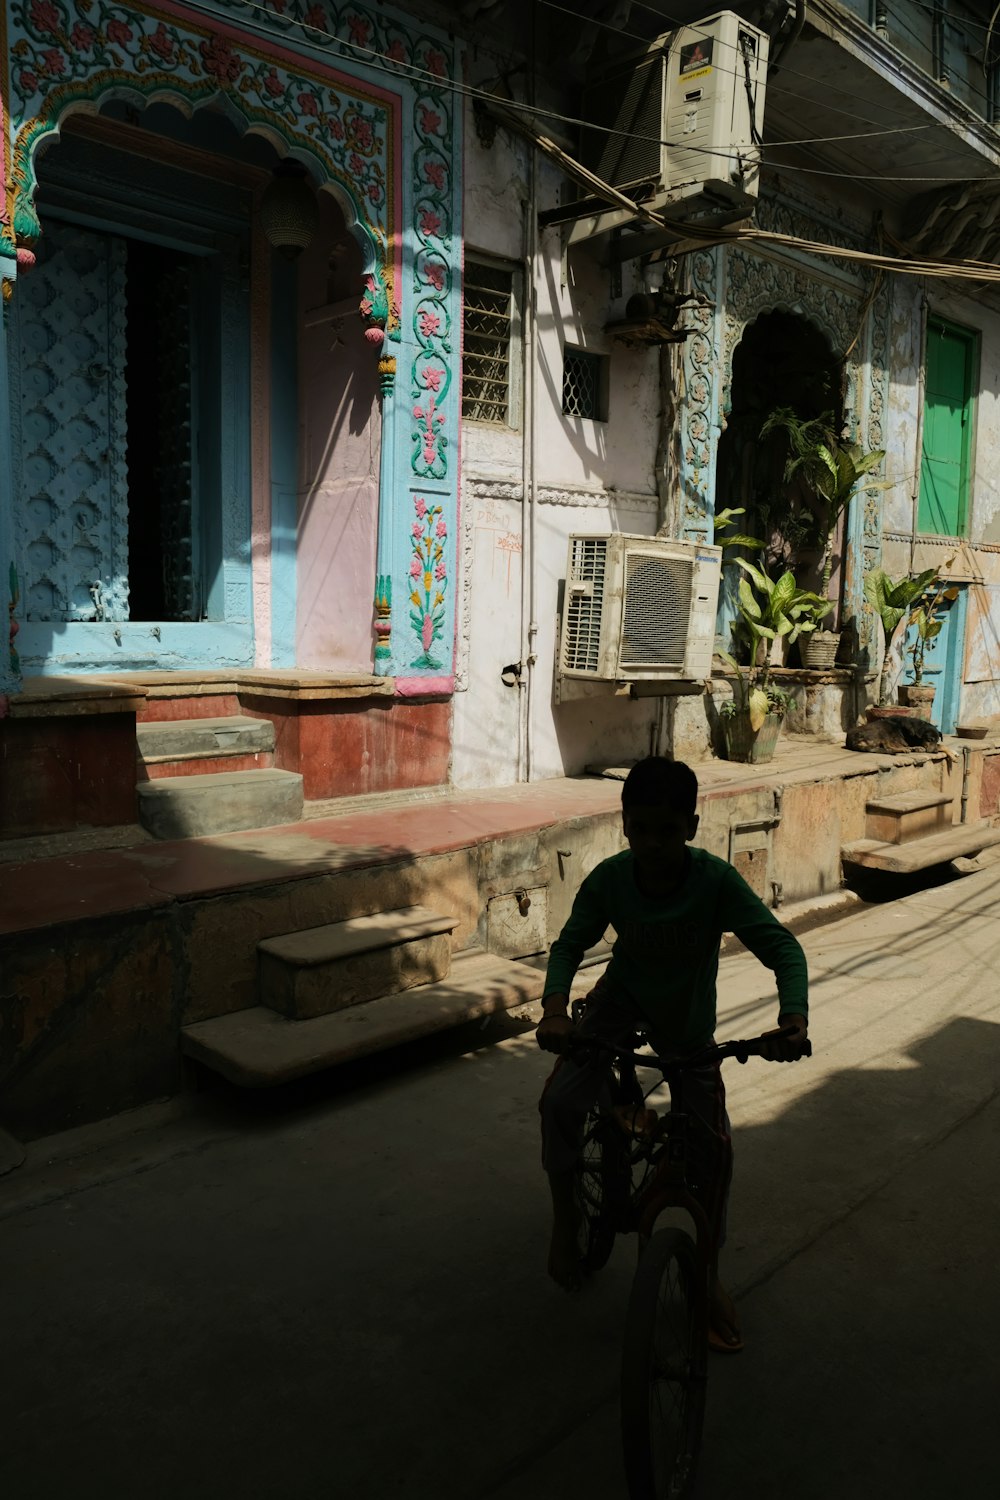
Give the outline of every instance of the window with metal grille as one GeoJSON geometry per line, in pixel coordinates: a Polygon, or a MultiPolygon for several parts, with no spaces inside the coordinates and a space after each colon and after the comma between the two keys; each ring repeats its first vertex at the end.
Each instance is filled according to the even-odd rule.
{"type": "Polygon", "coordinates": [[[517,267],[466,257],[464,282],[462,414],[465,419],[514,427],[518,424],[517,397],[517,374],[513,357],[519,330],[517,301],[518,277],[517,267]]]}
{"type": "Polygon", "coordinates": [[[605,400],[607,357],[566,345],[564,352],[562,410],[564,415],[598,421],[606,421],[605,400]]]}

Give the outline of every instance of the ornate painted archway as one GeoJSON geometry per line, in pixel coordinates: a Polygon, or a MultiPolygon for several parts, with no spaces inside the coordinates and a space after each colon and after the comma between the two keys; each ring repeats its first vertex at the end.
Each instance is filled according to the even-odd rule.
{"type": "Polygon", "coordinates": [[[5,299],[13,294],[17,276],[30,268],[40,227],[34,206],[37,152],[75,110],[97,111],[107,99],[166,100],[186,113],[220,102],[245,131],[264,134],[279,153],[301,160],[318,183],[336,196],[364,256],[368,285],[359,306],[379,365],[383,410],[379,535],[375,597],[376,671],[395,674],[401,691],[413,676],[416,690],[451,689],[454,627],[454,539],[457,502],[457,342],[459,190],[455,117],[448,82],[456,67],[454,49],[439,36],[376,11],[326,0],[227,0],[195,6],[113,3],[109,0],[0,0],[0,66],[8,64],[0,89],[0,271],[5,299]],[[408,609],[393,616],[393,583],[408,609]],[[392,399],[398,384],[411,393],[407,404],[392,399]]]}
{"type": "MultiPolygon", "coordinates": [[[[843,359],[846,380],[845,417],[858,441],[868,448],[881,448],[886,397],[889,306],[887,287],[852,262],[835,260],[819,265],[797,252],[762,253],[739,247],[722,247],[693,254],[690,265],[691,287],[702,296],[690,317],[694,331],[684,347],[680,443],[681,521],[684,534],[694,540],[710,540],[715,506],[716,455],[729,407],[734,352],[746,330],[762,313],[779,310],[803,316],[823,333],[836,357],[843,359]]],[[[872,618],[863,601],[863,574],[881,558],[881,509],[873,492],[866,492],[861,505],[852,505],[849,516],[844,589],[846,609],[858,620],[861,649],[871,649],[872,618]]],[[[760,227],[780,229],[805,237],[849,239],[842,225],[818,224],[801,206],[784,197],[762,199],[757,216],[760,227]]]]}

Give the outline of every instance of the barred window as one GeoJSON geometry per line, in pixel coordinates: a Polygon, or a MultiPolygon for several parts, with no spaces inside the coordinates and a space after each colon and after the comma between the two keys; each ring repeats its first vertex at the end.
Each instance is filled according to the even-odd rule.
{"type": "Polygon", "coordinates": [[[519,332],[518,305],[519,278],[517,268],[509,264],[466,257],[464,282],[462,414],[465,419],[514,427],[518,425],[518,384],[515,354],[519,332]]]}
{"type": "Polygon", "coordinates": [[[562,409],[564,415],[598,421],[606,421],[607,357],[567,345],[564,350],[562,409]]]}

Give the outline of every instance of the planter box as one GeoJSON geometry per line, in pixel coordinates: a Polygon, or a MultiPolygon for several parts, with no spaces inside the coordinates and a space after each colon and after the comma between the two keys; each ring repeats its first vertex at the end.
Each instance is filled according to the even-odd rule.
{"type": "Polygon", "coordinates": [[[839,632],[818,630],[800,638],[799,645],[801,659],[805,668],[825,670],[832,669],[835,664],[841,636],[839,632]]]}

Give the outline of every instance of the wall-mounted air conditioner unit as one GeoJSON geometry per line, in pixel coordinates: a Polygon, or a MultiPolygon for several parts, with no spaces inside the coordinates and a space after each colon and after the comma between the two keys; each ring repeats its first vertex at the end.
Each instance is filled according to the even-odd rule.
{"type": "MultiPolygon", "coordinates": [[[[612,130],[584,130],[582,152],[586,165],[605,181],[646,206],[661,211],[726,210],[752,210],[758,188],[769,36],[727,10],[659,37],[646,48],[623,57],[588,82],[583,101],[583,118],[612,130]]],[[[580,224],[578,239],[596,232],[580,224]]]]}
{"type": "Polygon", "coordinates": [[[559,645],[558,678],[593,683],[649,683],[694,682],[710,678],[721,567],[721,547],[617,533],[609,535],[573,534],[570,538],[559,645]]]}

